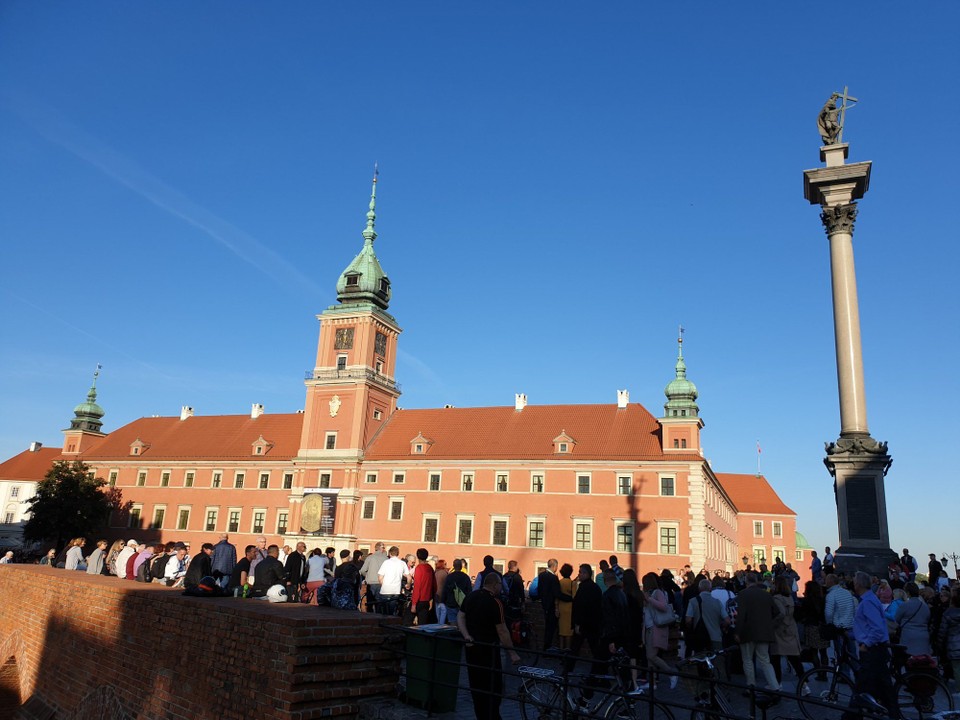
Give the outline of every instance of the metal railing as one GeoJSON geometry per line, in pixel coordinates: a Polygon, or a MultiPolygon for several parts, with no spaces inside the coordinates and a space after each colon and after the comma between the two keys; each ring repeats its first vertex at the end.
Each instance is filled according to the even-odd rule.
{"type": "Polygon", "coordinates": [[[305,380],[370,380],[390,389],[401,390],[401,385],[391,378],[372,369],[363,367],[358,367],[339,369],[322,369],[305,371],[305,380]]]}

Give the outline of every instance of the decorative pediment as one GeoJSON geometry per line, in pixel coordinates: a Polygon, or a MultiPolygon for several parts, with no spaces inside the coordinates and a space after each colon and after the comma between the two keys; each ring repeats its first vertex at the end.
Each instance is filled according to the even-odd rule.
{"type": "Polygon", "coordinates": [[[560,434],[552,440],[553,446],[553,450],[555,454],[566,454],[571,453],[576,443],[574,439],[563,430],[562,429],[560,434]]]}
{"type": "Polygon", "coordinates": [[[433,443],[433,441],[426,437],[420,432],[416,437],[411,440],[411,454],[426,454],[429,450],[433,443]]]}
{"type": "Polygon", "coordinates": [[[252,454],[256,456],[262,456],[267,454],[274,445],[263,438],[262,433],[257,440],[252,445],[252,454]]]}
{"type": "Polygon", "coordinates": [[[134,442],[130,444],[130,456],[138,456],[143,455],[145,451],[149,449],[150,445],[142,440],[138,437],[134,442]]]}

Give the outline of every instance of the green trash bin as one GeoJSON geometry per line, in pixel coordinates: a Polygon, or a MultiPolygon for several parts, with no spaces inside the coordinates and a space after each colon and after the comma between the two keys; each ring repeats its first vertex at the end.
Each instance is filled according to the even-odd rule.
{"type": "Polygon", "coordinates": [[[458,688],[460,676],[462,639],[458,630],[448,625],[435,624],[422,626],[402,628],[406,635],[406,701],[431,712],[451,712],[456,710],[458,688]]]}

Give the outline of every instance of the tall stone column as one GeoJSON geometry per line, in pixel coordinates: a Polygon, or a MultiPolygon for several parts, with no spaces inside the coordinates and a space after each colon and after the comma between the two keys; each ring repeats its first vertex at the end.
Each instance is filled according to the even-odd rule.
{"type": "Polygon", "coordinates": [[[867,420],[865,387],[853,246],[854,223],[858,212],[856,202],[869,189],[871,162],[845,164],[849,146],[842,142],[821,147],[820,156],[826,167],[804,171],[804,193],[807,200],[822,207],[821,217],[829,242],[840,417],[840,435],[836,442],[826,443],[825,464],[833,477],[837,507],[840,544],[835,553],[837,568],[846,572],[861,570],[884,575],[887,565],[897,557],[890,548],[885,496],[884,478],[892,462],[885,442],[878,442],[870,436],[867,420]]]}

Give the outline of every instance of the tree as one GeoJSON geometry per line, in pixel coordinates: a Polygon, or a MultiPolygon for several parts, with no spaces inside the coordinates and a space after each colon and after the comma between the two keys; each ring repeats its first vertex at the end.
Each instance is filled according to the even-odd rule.
{"type": "Polygon", "coordinates": [[[102,478],[96,477],[86,464],[78,460],[71,462],[61,460],[56,462],[38,484],[35,495],[29,503],[30,518],[24,528],[24,539],[30,542],[56,538],[56,547],[61,547],[64,539],[84,536],[106,525],[111,510],[120,507],[122,495],[118,488],[104,488],[108,484],[102,478]]]}

